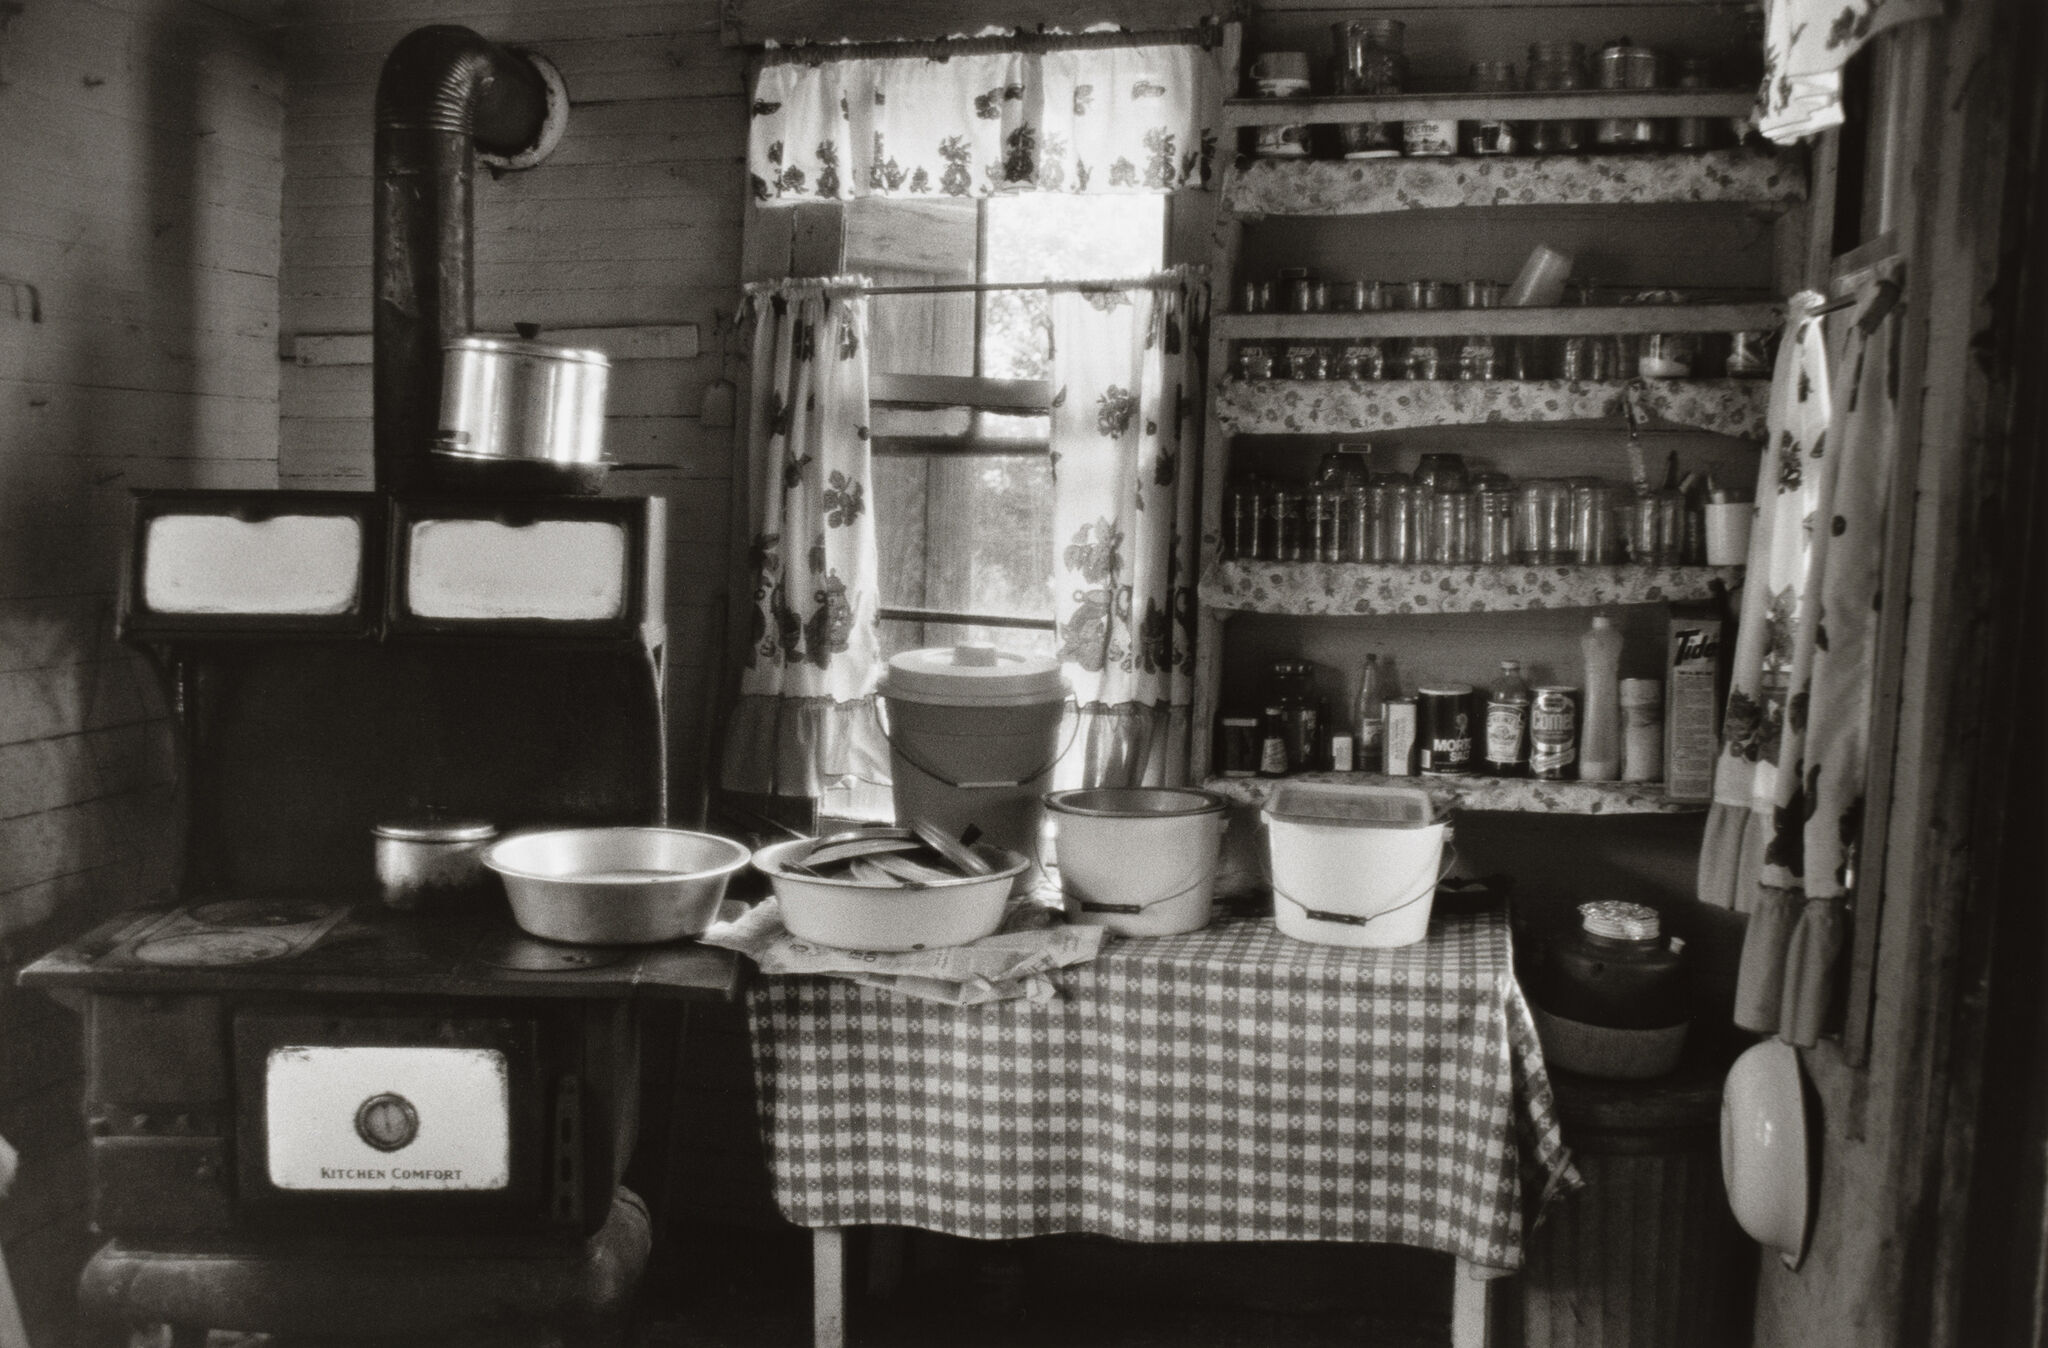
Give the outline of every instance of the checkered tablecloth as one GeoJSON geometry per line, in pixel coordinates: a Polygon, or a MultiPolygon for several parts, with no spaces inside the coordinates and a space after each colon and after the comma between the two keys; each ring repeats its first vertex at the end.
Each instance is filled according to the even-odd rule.
{"type": "Polygon", "coordinates": [[[902,1225],[985,1239],[1080,1231],[1136,1241],[1310,1240],[1406,1243],[1504,1270],[1520,1266],[1523,1216],[1546,1193],[1574,1185],[1533,1025],[1512,974],[1506,921],[1490,915],[1438,918],[1421,944],[1393,950],[1348,950],[1293,941],[1264,919],[1225,920],[1186,936],[1111,941],[1095,962],[1058,972],[1059,999],[948,1008],[829,978],[758,978],[747,995],[758,1095],[779,1205],[799,1226],[902,1225]]]}

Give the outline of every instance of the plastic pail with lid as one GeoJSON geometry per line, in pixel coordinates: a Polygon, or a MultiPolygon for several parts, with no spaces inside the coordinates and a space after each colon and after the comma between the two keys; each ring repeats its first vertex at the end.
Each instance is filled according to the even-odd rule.
{"type": "Polygon", "coordinates": [[[1055,659],[1012,655],[984,644],[910,650],[891,658],[878,690],[886,704],[895,811],[900,823],[923,819],[958,837],[971,823],[987,841],[1035,859],[1043,812],[1041,799],[1060,753],[1059,730],[1068,698],[1067,684],[1055,659]]]}

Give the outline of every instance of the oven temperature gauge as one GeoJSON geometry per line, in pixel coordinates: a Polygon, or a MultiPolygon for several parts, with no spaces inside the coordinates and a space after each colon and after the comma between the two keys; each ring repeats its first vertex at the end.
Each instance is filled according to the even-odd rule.
{"type": "Polygon", "coordinates": [[[362,1140],[382,1152],[396,1152],[409,1145],[418,1136],[419,1122],[417,1110],[404,1096],[393,1092],[383,1092],[365,1099],[355,1114],[355,1130],[362,1140]]]}

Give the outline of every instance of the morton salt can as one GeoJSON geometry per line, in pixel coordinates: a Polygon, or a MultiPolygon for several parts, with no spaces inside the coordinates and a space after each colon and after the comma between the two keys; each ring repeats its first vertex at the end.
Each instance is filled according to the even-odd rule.
{"type": "Polygon", "coordinates": [[[1542,780],[1567,780],[1576,778],[1579,688],[1567,686],[1537,686],[1531,691],[1529,764],[1531,777],[1542,780]]]}
{"type": "Polygon", "coordinates": [[[1421,772],[1426,775],[1462,774],[1472,771],[1474,766],[1474,742],[1472,718],[1473,687],[1463,684],[1449,684],[1434,688],[1425,687],[1418,690],[1418,759],[1421,772]]]}

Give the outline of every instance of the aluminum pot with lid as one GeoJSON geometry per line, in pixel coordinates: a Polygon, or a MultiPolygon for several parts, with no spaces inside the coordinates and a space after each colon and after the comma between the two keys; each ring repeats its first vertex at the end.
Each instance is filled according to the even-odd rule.
{"type": "Polygon", "coordinates": [[[521,324],[519,338],[472,335],[453,339],[444,346],[444,372],[440,413],[433,448],[434,454],[471,462],[537,464],[574,468],[601,465],[609,359],[602,351],[568,347],[534,340],[539,329],[521,324]]]}

